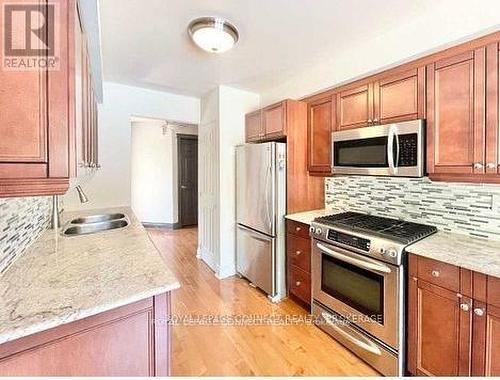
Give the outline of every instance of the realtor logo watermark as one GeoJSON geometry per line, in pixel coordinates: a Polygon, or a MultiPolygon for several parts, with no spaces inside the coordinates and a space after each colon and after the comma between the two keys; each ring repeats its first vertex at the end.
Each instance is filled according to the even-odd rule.
{"type": "Polygon", "coordinates": [[[58,70],[60,58],[59,53],[59,4],[55,1],[46,3],[8,2],[2,5],[2,42],[3,47],[2,66],[3,70],[21,71],[58,70]]]}

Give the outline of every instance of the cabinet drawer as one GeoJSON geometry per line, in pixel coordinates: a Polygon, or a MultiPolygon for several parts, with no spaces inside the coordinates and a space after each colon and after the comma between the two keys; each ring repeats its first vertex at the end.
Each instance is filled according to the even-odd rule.
{"type": "Polygon", "coordinates": [[[308,239],[309,239],[309,225],[297,222],[291,220],[287,220],[287,234],[291,234],[308,239]]]}
{"type": "Polygon", "coordinates": [[[431,283],[456,292],[460,292],[460,270],[458,267],[435,260],[422,257],[418,257],[418,278],[431,283]]]}
{"type": "Polygon", "coordinates": [[[310,239],[307,239],[290,234],[287,234],[287,256],[289,265],[295,266],[309,273],[311,272],[311,243],[310,239]]]}
{"type": "Polygon", "coordinates": [[[289,277],[289,289],[290,293],[294,295],[300,299],[308,304],[312,303],[311,302],[311,281],[310,274],[305,272],[301,269],[294,266],[290,266],[289,277]]]}

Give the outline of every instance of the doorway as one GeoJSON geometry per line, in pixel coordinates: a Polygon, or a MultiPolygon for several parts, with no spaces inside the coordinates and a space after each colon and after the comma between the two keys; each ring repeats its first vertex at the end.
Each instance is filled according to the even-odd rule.
{"type": "Polygon", "coordinates": [[[178,156],[178,211],[179,219],[178,221],[179,227],[197,225],[198,221],[198,138],[194,135],[177,134],[178,156]]]}

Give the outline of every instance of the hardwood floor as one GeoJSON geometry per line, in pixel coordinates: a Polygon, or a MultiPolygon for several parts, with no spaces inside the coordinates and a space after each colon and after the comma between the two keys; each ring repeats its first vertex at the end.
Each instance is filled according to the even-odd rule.
{"type": "Polygon", "coordinates": [[[303,321],[294,324],[268,325],[257,324],[223,325],[200,325],[193,320],[197,316],[207,317],[212,316],[226,317],[259,316],[265,318],[294,318],[298,320],[307,318],[307,312],[288,299],[278,304],[271,304],[264,294],[248,285],[246,281],[235,277],[219,280],[204,262],[196,258],[197,235],[196,227],[178,230],[148,229],[150,236],[170,268],[174,271],[181,283],[181,288],[172,293],[172,307],[174,317],[185,318],[186,323],[173,326],[172,376],[285,376],[299,375],[362,376],[378,375],[378,373],[316,327],[303,321]]]}

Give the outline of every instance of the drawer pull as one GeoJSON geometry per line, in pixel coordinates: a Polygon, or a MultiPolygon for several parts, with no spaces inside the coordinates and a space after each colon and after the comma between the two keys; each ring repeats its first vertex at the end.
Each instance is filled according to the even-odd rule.
{"type": "Polygon", "coordinates": [[[462,311],[469,312],[470,310],[470,305],[466,303],[462,303],[461,305],[460,303],[460,308],[462,311]]]}
{"type": "Polygon", "coordinates": [[[301,255],[302,252],[299,250],[298,249],[295,253],[296,257],[297,256],[301,255]]]}
{"type": "Polygon", "coordinates": [[[297,232],[301,231],[302,228],[297,226],[295,229],[296,233],[297,232]]]}
{"type": "Polygon", "coordinates": [[[295,285],[298,287],[300,287],[301,283],[301,281],[296,281],[295,285]]]}
{"type": "Polygon", "coordinates": [[[484,309],[480,308],[476,308],[475,307],[474,312],[477,316],[483,316],[484,314],[484,309]]]}
{"type": "Polygon", "coordinates": [[[440,275],[440,271],[436,270],[432,270],[431,275],[434,277],[438,278],[440,275]]]}

